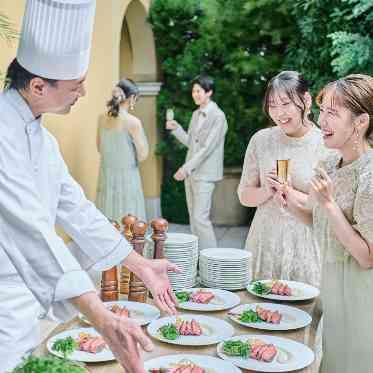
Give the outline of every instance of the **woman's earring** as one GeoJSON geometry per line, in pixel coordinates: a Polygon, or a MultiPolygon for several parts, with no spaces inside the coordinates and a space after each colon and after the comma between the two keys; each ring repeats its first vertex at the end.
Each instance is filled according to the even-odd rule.
{"type": "Polygon", "coordinates": [[[356,130],[356,137],[354,141],[354,149],[357,153],[359,150],[359,133],[357,129],[356,130]]]}
{"type": "Polygon", "coordinates": [[[131,97],[130,102],[130,110],[133,111],[135,106],[135,103],[133,97],[131,97]]]}

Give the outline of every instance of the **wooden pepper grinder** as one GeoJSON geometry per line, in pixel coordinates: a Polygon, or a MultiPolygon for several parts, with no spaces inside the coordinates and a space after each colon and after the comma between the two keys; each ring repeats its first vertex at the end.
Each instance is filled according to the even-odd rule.
{"type": "MultiPolygon", "coordinates": [[[[133,301],[139,302],[146,303],[147,297],[148,292],[142,280],[137,277],[134,273],[131,273],[128,300],[133,301]]],[[[145,235],[147,227],[147,223],[137,220],[133,226],[133,238],[132,242],[134,249],[139,255],[143,255],[143,251],[145,243],[145,235]]]]}
{"type": "MultiPolygon", "coordinates": [[[[133,227],[138,218],[130,214],[129,214],[124,217],[123,216],[122,222],[124,229],[123,233],[126,238],[128,242],[132,244],[133,236],[133,227]]],[[[127,267],[126,267],[122,265],[121,267],[120,274],[120,294],[124,294],[127,295],[129,294],[130,272],[127,267]]]]}
{"type": "MultiPolygon", "coordinates": [[[[117,301],[119,298],[118,283],[118,279],[117,266],[115,266],[108,270],[102,272],[101,287],[101,294],[100,294],[102,301],[106,302],[111,301],[117,301]]],[[[120,226],[115,220],[110,220],[113,226],[120,231],[120,226]]]]}
{"type": "Polygon", "coordinates": [[[151,223],[151,226],[153,230],[152,238],[154,242],[154,251],[153,258],[156,259],[160,259],[164,258],[164,244],[167,237],[166,233],[168,229],[168,221],[162,218],[156,218],[158,219],[154,219],[151,223]]]}

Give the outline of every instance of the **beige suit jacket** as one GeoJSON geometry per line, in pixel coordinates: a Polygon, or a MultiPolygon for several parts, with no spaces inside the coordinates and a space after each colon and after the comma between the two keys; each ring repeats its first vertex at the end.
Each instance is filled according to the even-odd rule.
{"type": "Polygon", "coordinates": [[[185,164],[182,167],[187,174],[195,180],[216,181],[223,179],[224,142],[226,133],[228,128],[225,115],[222,110],[218,107],[216,103],[211,102],[206,118],[200,127],[198,125],[199,109],[193,112],[190,124],[187,133],[180,125],[171,133],[182,143],[189,148],[188,150],[185,164]]]}

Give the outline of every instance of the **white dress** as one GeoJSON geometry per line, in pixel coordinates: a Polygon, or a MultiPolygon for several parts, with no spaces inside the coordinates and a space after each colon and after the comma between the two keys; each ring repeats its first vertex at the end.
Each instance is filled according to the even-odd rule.
{"type": "MultiPolygon", "coordinates": [[[[320,250],[313,237],[312,229],[300,222],[288,212],[278,207],[272,198],[258,207],[250,228],[246,243],[246,248],[253,253],[253,279],[281,279],[299,281],[318,286],[320,282],[321,267],[320,250]]],[[[308,184],[321,153],[325,152],[322,142],[321,134],[319,128],[313,127],[301,138],[293,138],[286,136],[278,126],[261,130],[252,137],[247,149],[238,193],[244,193],[246,187],[264,185],[266,176],[276,165],[276,159],[290,159],[290,175],[293,186],[298,190],[306,193],[308,189],[308,184]]]]}

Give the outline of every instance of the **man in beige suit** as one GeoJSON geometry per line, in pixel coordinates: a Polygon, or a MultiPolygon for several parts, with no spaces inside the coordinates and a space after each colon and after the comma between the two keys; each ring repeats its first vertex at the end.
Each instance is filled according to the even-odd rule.
{"type": "Polygon", "coordinates": [[[210,217],[212,197],[216,182],[223,178],[224,143],[227,128],[227,121],[224,113],[211,98],[214,88],[214,80],[207,76],[199,76],[192,81],[192,96],[195,103],[199,108],[193,112],[192,118],[187,133],[175,120],[167,121],[166,128],[183,144],[188,147],[187,157],[183,166],[175,173],[174,178],[179,181],[185,181],[186,196],[192,233],[198,236],[200,249],[212,247],[217,247],[216,239],[210,217]]]}

